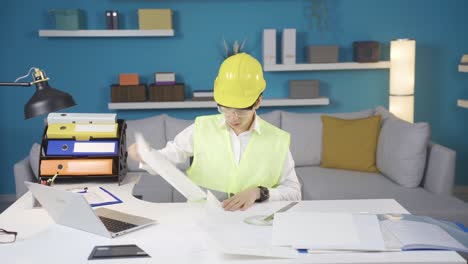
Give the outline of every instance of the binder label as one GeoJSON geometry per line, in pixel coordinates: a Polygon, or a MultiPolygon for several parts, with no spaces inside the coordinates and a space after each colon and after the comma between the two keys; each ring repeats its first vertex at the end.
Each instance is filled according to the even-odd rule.
{"type": "Polygon", "coordinates": [[[115,147],[116,143],[114,142],[76,142],[74,148],[74,153],[112,153],[115,151],[115,147]]]}
{"type": "Polygon", "coordinates": [[[90,125],[76,124],[75,129],[76,132],[114,132],[116,128],[116,126],[115,124],[109,125],[98,125],[92,124],[90,125]]]}

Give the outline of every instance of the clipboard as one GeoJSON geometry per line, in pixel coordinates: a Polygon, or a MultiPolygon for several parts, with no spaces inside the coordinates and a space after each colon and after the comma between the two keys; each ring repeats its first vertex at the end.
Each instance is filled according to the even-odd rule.
{"type": "Polygon", "coordinates": [[[67,191],[70,191],[82,194],[87,201],[90,205],[92,207],[96,207],[109,205],[114,204],[123,203],[123,201],[109,191],[102,187],[95,187],[87,188],[89,187],[85,187],[81,188],[70,189],[67,191]]]}

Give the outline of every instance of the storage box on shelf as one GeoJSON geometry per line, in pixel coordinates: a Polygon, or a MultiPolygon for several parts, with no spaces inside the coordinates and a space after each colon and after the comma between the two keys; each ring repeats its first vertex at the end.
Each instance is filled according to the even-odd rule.
{"type": "Polygon", "coordinates": [[[147,100],[146,91],[146,85],[119,85],[115,84],[111,86],[111,101],[114,102],[143,102],[147,100]]]}
{"type": "Polygon", "coordinates": [[[185,87],[183,83],[176,83],[178,84],[170,85],[156,85],[154,84],[149,86],[149,101],[156,102],[184,101],[185,99],[185,87]]]}

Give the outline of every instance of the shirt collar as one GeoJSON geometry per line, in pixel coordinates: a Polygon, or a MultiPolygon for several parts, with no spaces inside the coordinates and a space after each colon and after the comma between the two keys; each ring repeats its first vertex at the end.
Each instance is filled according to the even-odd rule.
{"type": "MultiPolygon", "coordinates": [[[[260,124],[259,120],[262,119],[256,114],[255,113],[255,117],[252,125],[249,131],[253,131],[259,133],[257,134],[261,134],[260,124]]],[[[228,126],[226,124],[226,120],[224,116],[223,116],[219,124],[220,129],[221,127],[228,128],[228,126]]]]}

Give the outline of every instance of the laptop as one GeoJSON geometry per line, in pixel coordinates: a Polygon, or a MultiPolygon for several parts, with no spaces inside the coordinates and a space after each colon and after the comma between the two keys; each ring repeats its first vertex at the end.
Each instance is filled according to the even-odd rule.
{"type": "Polygon", "coordinates": [[[155,220],[128,214],[113,210],[103,207],[93,210],[87,201],[81,194],[68,191],[60,190],[47,186],[25,181],[25,184],[35,197],[45,209],[54,221],[58,224],[77,229],[110,238],[116,237],[142,228],[157,223],[155,220]]]}

